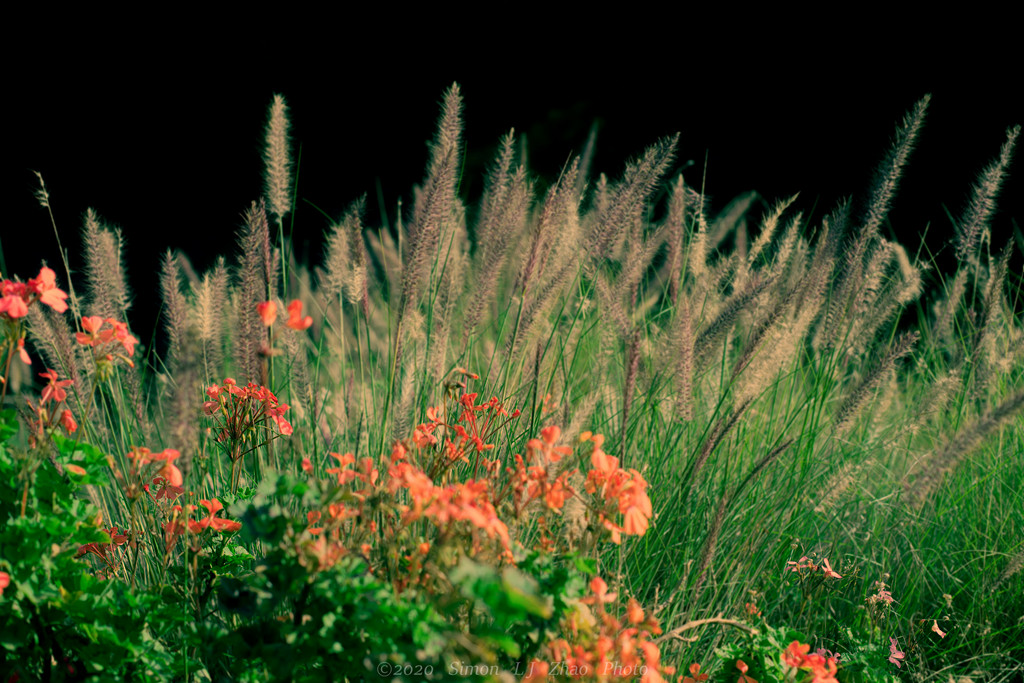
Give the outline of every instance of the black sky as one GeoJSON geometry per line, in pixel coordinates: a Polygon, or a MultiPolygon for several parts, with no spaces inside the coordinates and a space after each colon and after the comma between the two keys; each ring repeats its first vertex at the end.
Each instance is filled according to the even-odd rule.
{"type": "MultiPolygon", "coordinates": [[[[811,62],[787,69],[754,64],[741,69],[675,69],[671,62],[627,76],[591,69],[497,68],[464,59],[458,67],[432,69],[428,78],[354,64],[312,77],[300,66],[275,73],[210,66],[201,69],[167,65],[140,73],[128,60],[99,66],[85,63],[46,80],[14,75],[8,96],[14,134],[3,156],[3,191],[8,214],[0,230],[5,276],[33,277],[43,259],[56,267],[61,261],[48,216],[33,197],[38,170],[46,180],[57,225],[74,269],[81,269],[79,232],[84,209],[92,206],[106,223],[122,228],[138,327],[151,326],[159,303],[155,293],[160,254],[168,248],[182,249],[202,269],[219,254],[234,255],[234,234],[243,211],[261,193],[263,125],[273,92],[284,93],[290,106],[296,152],[301,151],[294,244],[316,264],[320,259],[318,241],[331,217],[338,218],[350,202],[367,192],[371,224],[379,221],[378,191],[391,221],[400,196],[408,203],[411,187],[422,178],[441,96],[453,80],[461,83],[465,104],[466,173],[461,187],[463,198],[478,199],[482,175],[501,135],[512,127],[527,138],[530,170],[549,181],[583,145],[592,122],[599,124],[595,169],[617,178],[626,161],[661,136],[681,132],[677,166],[691,185],[703,184],[715,210],[739,193],[755,189],[770,202],[801,191],[797,206],[817,222],[840,198],[865,191],[900,119],[926,91],[933,95],[925,126],[890,215],[892,229],[913,253],[927,229],[929,251],[945,250],[952,228],[946,212],[960,213],[976,174],[997,155],[1008,126],[1024,122],[1024,109],[1002,79],[986,84],[952,77],[894,78],[882,83],[852,67],[825,73],[811,62]]],[[[1017,160],[1004,190],[992,232],[997,246],[1013,238],[1013,220],[1024,223],[1024,175],[1017,160]]]]}

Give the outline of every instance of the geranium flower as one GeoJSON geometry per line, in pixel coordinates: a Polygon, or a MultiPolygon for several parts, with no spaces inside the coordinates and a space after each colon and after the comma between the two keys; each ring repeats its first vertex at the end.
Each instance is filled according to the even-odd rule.
{"type": "Polygon", "coordinates": [[[302,317],[302,310],[303,306],[301,301],[296,299],[289,303],[287,309],[290,317],[286,323],[288,327],[298,331],[303,331],[309,328],[313,322],[311,316],[302,317]]]}
{"type": "Polygon", "coordinates": [[[266,301],[257,304],[257,311],[262,320],[264,325],[268,327],[272,326],[276,319],[277,315],[277,304],[273,301],[266,301]]]}
{"type": "Polygon", "coordinates": [[[709,679],[709,675],[700,673],[701,664],[697,663],[692,663],[688,669],[690,675],[683,678],[681,683],[701,683],[709,679]]]}
{"type": "Polygon", "coordinates": [[[41,394],[40,404],[43,405],[48,402],[51,398],[57,403],[63,403],[68,395],[63,388],[74,383],[71,379],[58,381],[58,373],[52,369],[48,369],[44,372],[38,375],[48,380],[47,386],[43,390],[41,394]]]}
{"type": "Polygon", "coordinates": [[[31,279],[28,284],[39,296],[40,301],[59,313],[65,312],[68,308],[66,302],[67,294],[58,288],[55,283],[56,280],[54,271],[43,265],[37,278],[31,279]]]}
{"type": "Polygon", "coordinates": [[[25,342],[24,338],[19,338],[17,344],[18,351],[20,360],[27,365],[31,365],[31,360],[25,348],[24,343],[25,342]]]}
{"type": "Polygon", "coordinates": [[[736,666],[740,673],[737,683],[756,683],[758,682],[747,674],[749,667],[745,662],[737,659],[736,666]]]}
{"type": "Polygon", "coordinates": [[[78,427],[77,423],[69,409],[65,409],[62,413],[60,421],[65,430],[70,434],[76,431],[78,427]]]}

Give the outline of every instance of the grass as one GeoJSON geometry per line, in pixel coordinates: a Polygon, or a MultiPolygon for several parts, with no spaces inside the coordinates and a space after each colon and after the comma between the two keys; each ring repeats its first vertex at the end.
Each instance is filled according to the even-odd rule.
{"type": "MultiPolygon", "coordinates": [[[[177,448],[187,489],[204,499],[247,500],[271,471],[301,472],[304,457],[323,475],[334,451],[377,460],[425,418],[426,410],[469,390],[523,412],[491,436],[504,465],[545,425],[561,425],[564,445],[586,430],[606,435],[604,450],[647,479],[655,514],[649,531],[593,553],[599,575],[655,613],[667,635],[660,640],[662,660],[684,668],[743,636],[713,619],[746,619],[749,602],[771,623],[797,628],[816,647],[849,654],[867,640],[884,649],[893,636],[908,654],[903,669],[919,680],[1018,680],[1022,674],[1024,429],[1020,416],[1024,370],[1021,279],[992,241],[988,224],[1019,128],[975,186],[969,207],[957,221],[958,269],[945,274],[881,236],[884,221],[929,102],[923,99],[904,119],[863,206],[840,206],[819,225],[808,224],[794,199],[772,206],[710,216],[692,182],[672,174],[675,137],[655,142],[613,182],[576,159],[544,191],[517,163],[513,136],[503,141],[477,208],[460,198],[461,96],[456,86],[447,94],[425,179],[401,217],[397,233],[362,223],[363,200],[329,227],[322,264],[295,263],[286,240],[291,188],[287,110],[276,96],[267,130],[267,204],[253,203],[239,237],[242,253],[199,275],[181,254],[168,254],[162,280],[167,357],[148,352],[101,382],[85,349],[68,345],[54,313],[33,309],[28,328],[34,350],[63,377],[74,379],[67,402],[81,419],[77,438],[114,457],[118,470],[129,471],[132,447],[177,448]],[[291,436],[263,437],[242,460],[238,485],[202,410],[203,390],[228,378],[265,385],[290,406],[291,436]],[[803,557],[829,562],[841,580],[785,569],[803,557]],[[285,300],[298,299],[313,322],[308,331],[285,326],[285,300]],[[895,599],[880,622],[869,601],[881,580],[895,599]],[[255,307],[266,300],[279,302],[277,323],[266,328],[255,307]]],[[[72,297],[75,322],[89,314],[128,320],[119,239],[90,211],[87,297],[72,297]]],[[[122,486],[89,488],[105,519],[148,530],[122,486]]],[[[157,553],[141,553],[133,559],[131,585],[161,585],[167,570],[157,553]]],[[[529,546],[538,531],[527,526],[520,537],[529,546]]]]}

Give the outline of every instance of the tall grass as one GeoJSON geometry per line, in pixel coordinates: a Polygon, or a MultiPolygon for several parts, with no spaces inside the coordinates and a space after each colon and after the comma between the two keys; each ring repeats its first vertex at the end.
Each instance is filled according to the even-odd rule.
{"type": "MultiPolygon", "coordinates": [[[[167,254],[161,278],[168,357],[149,356],[99,389],[50,311],[33,313],[33,343],[50,365],[75,380],[85,440],[122,461],[133,445],[179,449],[189,485],[201,496],[223,495],[230,473],[201,417],[202,390],[229,377],[265,384],[291,406],[294,435],[262,446],[243,463],[241,496],[271,468],[298,471],[305,457],[322,473],[333,450],[377,459],[459,384],[521,410],[523,418],[500,434],[508,453],[523,452],[525,440],[550,423],[562,426],[565,442],[587,429],[609,435],[604,448],[649,479],[656,518],[649,531],[596,558],[622,591],[658,608],[666,632],[693,620],[741,613],[746,602],[834,648],[850,625],[863,622],[874,582],[885,580],[897,602],[899,619],[886,628],[902,640],[924,620],[936,620],[948,637],[923,654],[928,678],[987,671],[995,681],[1021,674],[1024,535],[1024,434],[1024,343],[1020,274],[1007,272],[1008,257],[988,224],[1020,128],[1011,129],[997,159],[980,177],[956,230],[958,268],[945,274],[883,235],[886,216],[930,102],[925,97],[905,117],[862,206],[842,205],[815,225],[800,212],[797,197],[770,206],[750,196],[719,216],[709,215],[697,181],[672,172],[677,136],[658,141],[626,166],[618,180],[587,176],[588,160],[575,157],[544,192],[519,161],[513,132],[502,141],[478,207],[468,207],[461,195],[461,91],[448,91],[424,178],[395,231],[364,223],[363,199],[328,227],[322,263],[295,263],[284,230],[293,203],[286,103],[275,96],[267,128],[267,203],[254,202],[239,233],[240,249],[206,273],[194,273],[183,254],[167,254]],[[828,558],[843,580],[827,595],[801,595],[785,562],[813,554],[828,558]],[[314,321],[308,334],[261,324],[256,304],[298,298],[314,321]]],[[[92,211],[86,216],[88,293],[83,313],[122,316],[127,307],[118,236],[106,231],[92,211]]],[[[663,659],[682,663],[705,658],[731,634],[711,625],[664,640],[663,659]]],[[[106,520],[130,519],[129,502],[110,487],[101,502],[106,520]]],[[[142,563],[136,581],[155,581],[160,568],[142,563]]]]}

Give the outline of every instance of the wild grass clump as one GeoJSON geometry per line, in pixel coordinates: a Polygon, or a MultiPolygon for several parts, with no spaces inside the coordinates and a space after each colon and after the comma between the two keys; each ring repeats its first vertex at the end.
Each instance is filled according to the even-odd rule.
{"type": "Polygon", "coordinates": [[[1024,327],[1020,318],[1022,283],[990,222],[1020,129],[1013,128],[955,224],[957,265],[946,274],[882,233],[930,103],[926,96],[904,118],[866,196],[811,222],[794,197],[770,205],[749,194],[714,216],[697,186],[673,171],[678,135],[659,140],[627,165],[618,180],[589,175],[588,157],[572,159],[546,189],[521,163],[514,131],[502,140],[477,208],[459,195],[463,96],[456,84],[447,92],[425,175],[395,231],[367,223],[362,197],[327,227],[322,262],[297,263],[283,233],[295,200],[286,101],[275,95],[267,124],[266,193],[245,212],[238,252],[197,274],[183,254],[167,253],[160,275],[168,355],[135,351],[118,236],[90,209],[85,216],[87,297],[66,299],[47,267],[34,280],[3,282],[4,468],[14,483],[0,494],[8,529],[0,538],[0,580],[5,666],[28,678],[105,670],[141,677],[315,680],[318,676],[491,679],[592,678],[714,680],[782,681],[943,680],[1011,680],[1021,674],[1024,447],[1024,327]],[[10,393],[11,367],[29,361],[25,339],[48,382],[38,399],[29,386],[10,393]],[[120,656],[71,644],[107,633],[120,656]],[[33,521],[57,529],[51,553],[33,521]],[[119,641],[115,635],[146,618],[149,626],[119,641]],[[34,569],[17,558],[53,556],[34,569]]]}

